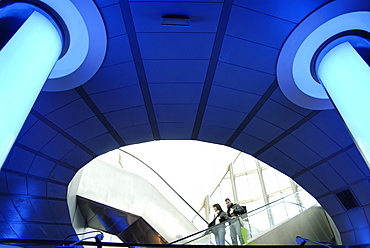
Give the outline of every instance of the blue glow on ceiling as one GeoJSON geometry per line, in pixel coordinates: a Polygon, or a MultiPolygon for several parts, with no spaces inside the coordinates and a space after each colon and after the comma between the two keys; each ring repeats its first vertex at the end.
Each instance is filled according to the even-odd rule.
{"type": "Polygon", "coordinates": [[[370,117],[369,113],[370,99],[370,69],[367,64],[356,51],[348,41],[333,48],[325,55],[320,64],[318,70],[318,75],[343,119],[362,155],[369,166],[370,158],[370,117]]]}
{"type": "Polygon", "coordinates": [[[61,52],[62,44],[58,32],[48,19],[38,12],[33,12],[32,14],[9,41],[0,52],[0,80],[1,84],[0,99],[0,122],[2,126],[0,130],[0,165],[2,165],[33,105],[61,52]]]}

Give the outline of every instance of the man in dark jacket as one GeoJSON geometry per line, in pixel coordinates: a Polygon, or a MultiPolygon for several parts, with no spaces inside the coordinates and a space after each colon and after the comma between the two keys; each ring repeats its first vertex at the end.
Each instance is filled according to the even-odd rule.
{"type": "Polygon", "coordinates": [[[238,204],[233,204],[228,197],[227,199],[226,197],[225,202],[227,206],[227,213],[230,218],[234,219],[236,220],[231,221],[230,224],[230,236],[232,241],[232,245],[238,245],[238,238],[241,246],[244,242],[241,232],[241,225],[239,220],[237,216],[242,214],[244,211],[243,207],[242,207],[238,204]]]}

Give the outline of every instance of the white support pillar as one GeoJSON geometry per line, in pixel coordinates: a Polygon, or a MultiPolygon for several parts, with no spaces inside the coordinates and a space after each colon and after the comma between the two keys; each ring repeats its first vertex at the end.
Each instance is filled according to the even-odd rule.
{"type": "Polygon", "coordinates": [[[331,49],[323,58],[318,66],[317,73],[321,83],[322,83],[336,108],[338,110],[364,159],[369,167],[370,157],[370,68],[349,42],[344,42],[331,49]]]}
{"type": "Polygon", "coordinates": [[[35,10],[32,13],[5,45],[0,52],[0,153],[0,170],[20,131],[35,101],[62,51],[62,41],[58,31],[54,25],[42,14],[35,10]]]}

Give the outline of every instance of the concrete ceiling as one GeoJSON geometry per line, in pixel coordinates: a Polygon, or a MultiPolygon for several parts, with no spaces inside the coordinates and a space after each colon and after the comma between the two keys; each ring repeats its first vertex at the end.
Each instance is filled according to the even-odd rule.
{"type": "Polygon", "coordinates": [[[235,0],[163,1],[95,0],[104,20],[107,33],[107,51],[103,64],[94,77],[84,84],[74,89],[58,92],[41,92],[22,129],[0,173],[0,238],[37,239],[63,239],[74,232],[70,220],[66,200],[68,184],[76,172],[87,163],[99,155],[122,146],[155,140],[196,140],[225,145],[252,155],[289,176],[315,197],[332,217],[340,232],[344,244],[370,244],[370,172],[336,110],[313,110],[300,107],[289,101],[279,88],[276,67],[279,54],[287,38],[303,19],[317,9],[331,2],[324,0],[235,0]],[[161,16],[165,14],[182,14],[190,17],[190,27],[161,26],[161,16]]]}

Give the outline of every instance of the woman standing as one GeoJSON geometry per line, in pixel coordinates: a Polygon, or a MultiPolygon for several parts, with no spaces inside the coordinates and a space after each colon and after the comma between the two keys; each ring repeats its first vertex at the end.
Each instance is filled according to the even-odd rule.
{"type": "Polygon", "coordinates": [[[219,204],[215,204],[214,203],[213,208],[215,212],[213,221],[210,224],[210,226],[215,226],[212,230],[213,234],[215,235],[216,245],[225,245],[225,234],[226,236],[225,224],[219,224],[224,222],[229,219],[230,219],[226,213],[224,212],[219,204]]]}

